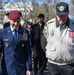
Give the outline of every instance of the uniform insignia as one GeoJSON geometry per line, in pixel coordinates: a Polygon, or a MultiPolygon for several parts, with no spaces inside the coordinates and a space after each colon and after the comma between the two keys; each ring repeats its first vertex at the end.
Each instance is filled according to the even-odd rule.
{"type": "Polygon", "coordinates": [[[23,39],[27,41],[28,39],[28,35],[25,31],[23,34],[23,39]]]}
{"type": "Polygon", "coordinates": [[[6,42],[5,45],[7,47],[10,45],[6,42]]]}
{"type": "Polygon", "coordinates": [[[65,10],[64,6],[60,6],[59,9],[60,11],[64,11],[65,10]]]}
{"type": "Polygon", "coordinates": [[[3,39],[3,41],[9,41],[9,39],[3,39]]]}
{"type": "Polygon", "coordinates": [[[22,44],[22,47],[24,47],[24,44],[22,44]]]}
{"type": "Polygon", "coordinates": [[[69,29],[69,36],[70,38],[74,38],[74,31],[70,31],[69,29]]]}
{"type": "Polygon", "coordinates": [[[54,36],[54,30],[51,30],[51,34],[49,35],[54,36]]]}

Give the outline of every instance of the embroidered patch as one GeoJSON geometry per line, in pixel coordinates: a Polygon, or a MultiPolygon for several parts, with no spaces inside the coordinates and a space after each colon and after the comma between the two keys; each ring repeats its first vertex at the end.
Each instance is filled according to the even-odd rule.
{"type": "Polygon", "coordinates": [[[69,36],[70,38],[74,38],[74,31],[69,30],[69,36]]]}
{"type": "Polygon", "coordinates": [[[5,45],[7,47],[10,45],[6,42],[5,45]]]}
{"type": "Polygon", "coordinates": [[[59,9],[60,11],[64,11],[65,10],[64,6],[60,6],[59,9]]]}
{"type": "Polygon", "coordinates": [[[51,30],[51,31],[50,35],[53,36],[54,36],[54,30],[51,30]]]}

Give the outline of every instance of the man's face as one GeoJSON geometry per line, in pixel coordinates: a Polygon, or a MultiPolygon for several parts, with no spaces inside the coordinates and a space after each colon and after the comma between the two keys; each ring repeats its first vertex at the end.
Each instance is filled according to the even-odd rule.
{"type": "Polygon", "coordinates": [[[20,19],[15,19],[17,20],[9,20],[10,22],[10,24],[13,28],[14,29],[18,28],[20,25],[20,19]]]}
{"type": "Polygon", "coordinates": [[[38,18],[38,22],[42,23],[44,20],[44,18],[38,18]]]}
{"type": "Polygon", "coordinates": [[[60,24],[64,24],[67,20],[68,15],[57,15],[57,19],[60,24]]]}

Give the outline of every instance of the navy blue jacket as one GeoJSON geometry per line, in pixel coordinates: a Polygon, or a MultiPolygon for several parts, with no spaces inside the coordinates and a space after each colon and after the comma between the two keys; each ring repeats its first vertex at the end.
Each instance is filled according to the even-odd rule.
{"type": "Polygon", "coordinates": [[[31,54],[29,43],[27,37],[28,39],[27,33],[24,31],[26,30],[20,27],[18,31],[18,38],[17,42],[15,42],[12,32],[10,28],[10,26],[9,26],[1,30],[0,31],[0,48],[3,47],[4,56],[5,66],[1,65],[4,66],[2,68],[6,67],[5,68],[7,69],[1,69],[3,70],[8,73],[6,74],[9,75],[26,75],[26,70],[30,70],[31,64],[31,56],[30,52],[31,54]]]}

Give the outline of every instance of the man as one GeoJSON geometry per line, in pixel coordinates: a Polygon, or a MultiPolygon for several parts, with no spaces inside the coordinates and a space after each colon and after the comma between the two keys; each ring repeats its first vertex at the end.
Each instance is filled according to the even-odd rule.
{"type": "Polygon", "coordinates": [[[5,67],[2,63],[2,69],[3,75],[30,75],[31,74],[30,69],[31,60],[30,57],[31,59],[30,52],[31,54],[30,49],[30,48],[28,40],[28,36],[24,28],[21,28],[20,23],[20,21],[22,16],[21,12],[17,10],[12,10],[14,11],[11,11],[8,17],[9,18],[10,26],[9,26],[5,28],[0,31],[0,48],[3,48],[4,58],[5,63],[6,67],[6,72],[5,70],[4,66],[5,67]]]}
{"type": "Polygon", "coordinates": [[[45,54],[42,48],[41,47],[41,37],[43,29],[45,24],[44,19],[44,14],[39,14],[38,17],[38,23],[34,24],[32,27],[32,38],[31,36],[32,42],[33,55],[34,61],[34,71],[35,75],[39,73],[42,75],[43,71],[43,68],[42,67],[44,62],[45,54]]]}
{"type": "Polygon", "coordinates": [[[71,18],[70,20],[68,16],[69,12],[69,6],[68,4],[64,2],[61,2],[57,4],[56,7],[56,18],[51,20],[47,22],[47,43],[46,50],[47,48],[46,53],[46,57],[48,58],[49,68],[49,75],[74,75],[74,21],[71,20],[71,18]]]}

